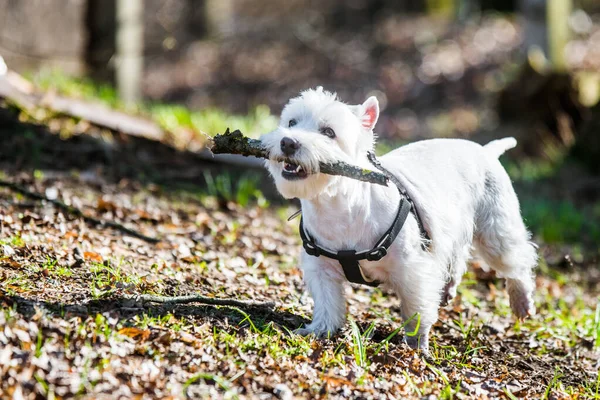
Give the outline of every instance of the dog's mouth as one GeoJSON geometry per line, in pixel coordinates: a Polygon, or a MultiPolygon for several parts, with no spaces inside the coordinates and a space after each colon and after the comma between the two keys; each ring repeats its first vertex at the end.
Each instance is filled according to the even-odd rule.
{"type": "Polygon", "coordinates": [[[283,164],[282,178],[289,180],[298,180],[307,178],[308,174],[305,169],[301,166],[297,164],[285,162],[283,164]]]}

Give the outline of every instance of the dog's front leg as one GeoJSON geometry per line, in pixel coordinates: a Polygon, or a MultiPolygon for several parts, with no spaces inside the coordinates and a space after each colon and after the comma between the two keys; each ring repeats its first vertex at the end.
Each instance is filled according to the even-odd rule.
{"type": "Polygon", "coordinates": [[[345,279],[338,268],[331,261],[318,258],[302,253],[302,267],[304,275],[304,281],[309,292],[314,302],[313,321],[308,325],[295,331],[297,334],[304,335],[314,334],[318,337],[326,337],[332,335],[342,327],[346,318],[346,303],[344,293],[344,283],[345,279]]]}
{"type": "Polygon", "coordinates": [[[441,267],[424,257],[415,257],[407,261],[408,267],[400,265],[395,269],[396,273],[393,278],[393,286],[401,301],[401,314],[406,324],[405,329],[405,341],[412,349],[419,349],[428,355],[429,335],[431,327],[438,318],[438,309],[441,299],[442,290],[445,282],[441,267]]]}

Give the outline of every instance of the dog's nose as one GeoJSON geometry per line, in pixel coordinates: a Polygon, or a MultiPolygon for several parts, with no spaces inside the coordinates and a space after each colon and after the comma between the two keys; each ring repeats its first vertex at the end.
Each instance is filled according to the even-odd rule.
{"type": "Polygon", "coordinates": [[[300,147],[301,146],[299,141],[295,139],[289,137],[285,137],[281,140],[280,144],[281,150],[285,155],[290,156],[294,154],[300,147]]]}

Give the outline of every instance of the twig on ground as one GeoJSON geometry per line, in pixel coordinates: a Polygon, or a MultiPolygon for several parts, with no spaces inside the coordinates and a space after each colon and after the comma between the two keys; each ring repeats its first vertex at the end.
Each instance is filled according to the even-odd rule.
{"type": "Polygon", "coordinates": [[[198,294],[169,297],[171,296],[147,295],[136,296],[135,298],[146,302],[179,304],[196,303],[201,303],[209,305],[239,307],[264,307],[271,308],[275,306],[275,302],[259,302],[248,300],[247,301],[224,298],[215,298],[203,296],[198,294]]]}
{"type": "Polygon", "coordinates": [[[3,180],[0,180],[0,187],[6,187],[27,197],[34,199],[48,202],[72,215],[82,218],[86,221],[93,224],[112,228],[126,234],[143,240],[152,243],[159,243],[159,239],[147,236],[140,233],[115,222],[103,220],[84,214],[80,209],[66,204],[58,200],[51,199],[41,193],[33,192],[18,184],[3,180]]]}
{"type": "MultiPolygon", "coordinates": [[[[215,154],[239,154],[245,156],[252,156],[262,158],[269,158],[269,154],[262,144],[259,140],[247,138],[238,130],[231,132],[227,129],[225,133],[216,135],[213,139],[212,143],[209,148],[215,154]]],[[[366,182],[378,184],[386,186],[389,179],[383,173],[377,172],[351,165],[341,161],[332,164],[320,163],[319,168],[320,172],[331,175],[338,175],[366,182]]],[[[295,161],[282,158],[277,161],[286,161],[292,163],[295,161]]]]}

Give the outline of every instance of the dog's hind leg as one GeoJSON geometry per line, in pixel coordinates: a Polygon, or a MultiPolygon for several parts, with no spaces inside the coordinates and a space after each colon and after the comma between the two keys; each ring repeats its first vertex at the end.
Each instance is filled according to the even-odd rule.
{"type": "Polygon", "coordinates": [[[467,263],[470,253],[470,245],[464,247],[464,249],[456,254],[449,268],[450,274],[443,291],[440,305],[445,306],[456,296],[458,287],[467,268],[467,263]]]}
{"type": "Polygon", "coordinates": [[[506,278],[506,284],[510,299],[511,309],[518,318],[523,318],[536,312],[532,297],[535,286],[533,271],[537,263],[537,255],[535,245],[529,241],[530,235],[525,226],[521,217],[518,200],[508,176],[499,163],[488,175],[486,181],[486,192],[479,211],[476,225],[475,244],[478,252],[492,269],[501,277],[506,278]]]}
{"type": "MultiPolygon", "coordinates": [[[[518,318],[524,318],[535,313],[535,308],[532,295],[535,289],[535,283],[532,271],[536,264],[536,253],[534,248],[528,241],[520,242],[512,241],[513,247],[499,254],[494,245],[490,246],[488,241],[478,240],[478,248],[485,260],[498,275],[506,278],[506,287],[509,295],[510,305],[513,312],[518,318]]],[[[504,244],[503,246],[511,246],[511,244],[504,244]]]]}

